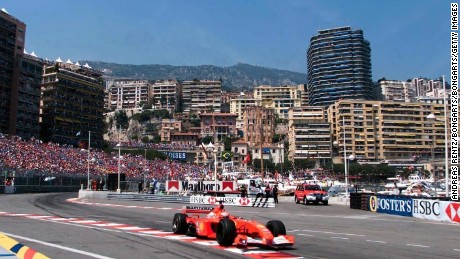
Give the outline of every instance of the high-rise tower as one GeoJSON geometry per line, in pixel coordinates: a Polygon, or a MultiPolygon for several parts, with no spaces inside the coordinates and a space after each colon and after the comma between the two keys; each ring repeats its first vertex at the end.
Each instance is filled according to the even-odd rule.
{"type": "Polygon", "coordinates": [[[23,55],[25,42],[26,24],[11,15],[3,8],[0,12],[0,85],[0,132],[16,135],[18,107],[18,100],[21,69],[19,65],[23,55]]]}
{"type": "Polygon", "coordinates": [[[309,104],[313,106],[323,106],[327,107],[338,100],[343,99],[372,100],[372,92],[371,51],[369,42],[363,38],[363,30],[353,30],[349,27],[342,27],[332,29],[322,30],[316,35],[311,38],[309,47],[307,53],[307,63],[308,85],[307,89],[309,97],[309,104]]]}

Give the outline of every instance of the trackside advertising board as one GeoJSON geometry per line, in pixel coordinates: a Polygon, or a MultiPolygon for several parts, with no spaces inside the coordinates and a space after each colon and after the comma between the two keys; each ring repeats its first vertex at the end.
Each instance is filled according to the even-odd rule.
{"type": "Polygon", "coordinates": [[[377,212],[379,213],[383,213],[395,215],[405,216],[412,217],[412,203],[413,199],[411,197],[391,196],[387,196],[377,195],[377,212]]]}
{"type": "Polygon", "coordinates": [[[230,197],[225,197],[203,196],[195,195],[190,197],[190,204],[204,204],[215,205],[221,202],[225,205],[235,206],[254,207],[275,207],[274,198],[252,198],[230,197]]]}
{"type": "Polygon", "coordinates": [[[231,181],[177,181],[171,180],[166,182],[166,192],[179,192],[188,191],[193,192],[216,191],[233,191],[237,190],[237,186],[235,182],[231,181]]]}
{"type": "Polygon", "coordinates": [[[413,217],[424,219],[447,222],[460,223],[460,202],[445,201],[433,200],[417,199],[413,199],[413,217]]]}

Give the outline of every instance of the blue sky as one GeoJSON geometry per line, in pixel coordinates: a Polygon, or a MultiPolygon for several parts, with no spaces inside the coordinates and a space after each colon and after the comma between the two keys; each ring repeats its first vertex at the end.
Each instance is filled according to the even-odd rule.
{"type": "Polygon", "coordinates": [[[95,60],[128,64],[211,65],[230,66],[239,62],[306,73],[306,53],[310,38],[320,30],[344,26],[363,29],[365,38],[371,42],[373,79],[383,78],[401,80],[419,76],[435,78],[445,74],[448,79],[450,71],[450,1],[398,1],[394,0],[378,1],[369,0],[365,1],[249,0],[83,0],[76,1],[48,0],[43,1],[31,0],[0,1],[0,8],[4,7],[9,13],[27,24],[26,41],[26,50],[47,59],[95,60]]]}

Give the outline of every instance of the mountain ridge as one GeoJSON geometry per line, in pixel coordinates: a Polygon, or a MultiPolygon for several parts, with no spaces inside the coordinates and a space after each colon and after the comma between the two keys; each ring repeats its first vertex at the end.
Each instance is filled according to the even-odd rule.
{"type": "Polygon", "coordinates": [[[234,65],[226,67],[222,67],[213,65],[181,66],[154,64],[137,65],[112,63],[99,61],[93,61],[85,60],[89,65],[96,69],[103,71],[105,75],[115,77],[123,77],[139,79],[158,80],[168,79],[187,80],[199,79],[222,80],[222,86],[223,90],[250,90],[256,86],[263,85],[270,85],[274,86],[281,85],[290,85],[305,84],[307,75],[302,73],[259,66],[252,65],[244,63],[238,63],[234,65]]]}

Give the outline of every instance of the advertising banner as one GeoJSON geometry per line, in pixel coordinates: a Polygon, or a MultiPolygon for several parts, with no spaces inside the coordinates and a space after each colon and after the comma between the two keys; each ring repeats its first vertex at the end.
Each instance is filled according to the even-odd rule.
{"type": "Polygon", "coordinates": [[[185,152],[174,152],[164,151],[163,153],[170,157],[171,159],[176,160],[180,160],[184,161],[187,160],[187,153],[185,152]]]}
{"type": "Polygon", "coordinates": [[[406,216],[411,217],[412,215],[412,197],[390,196],[378,195],[377,198],[377,206],[378,204],[377,211],[379,213],[383,213],[395,215],[406,216]]]}
{"type": "Polygon", "coordinates": [[[273,198],[258,198],[260,199],[254,198],[228,197],[201,196],[190,196],[190,204],[204,204],[215,205],[221,202],[225,205],[235,206],[254,207],[275,207],[274,200],[273,198]]]}
{"type": "Polygon", "coordinates": [[[193,192],[216,191],[235,191],[237,187],[235,182],[231,181],[189,181],[183,180],[185,181],[166,181],[166,192],[182,192],[186,191],[193,192]]]}
{"type": "Polygon", "coordinates": [[[460,223],[460,202],[456,202],[433,200],[417,199],[413,199],[413,217],[424,219],[447,222],[460,223]]]}

